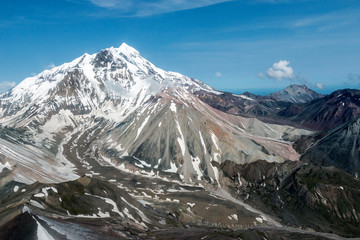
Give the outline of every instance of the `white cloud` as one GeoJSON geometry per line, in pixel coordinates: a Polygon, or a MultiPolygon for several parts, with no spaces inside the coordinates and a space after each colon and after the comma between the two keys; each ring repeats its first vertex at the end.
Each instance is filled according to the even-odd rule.
{"type": "Polygon", "coordinates": [[[57,66],[54,65],[54,63],[50,63],[47,67],[47,69],[51,69],[57,66]]]}
{"type": "Polygon", "coordinates": [[[223,76],[221,72],[216,72],[215,75],[217,77],[222,77],[223,76]]]}
{"type": "Polygon", "coordinates": [[[321,83],[316,83],[316,87],[319,89],[324,89],[324,85],[321,83]]]}
{"type": "Polygon", "coordinates": [[[300,18],[294,21],[289,23],[289,27],[294,28],[299,28],[314,27],[318,30],[323,31],[336,28],[341,28],[347,25],[354,25],[359,24],[360,20],[357,8],[353,10],[342,10],[334,12],[326,13],[327,14],[317,15],[307,16],[303,18],[300,18]]]}
{"type": "Polygon", "coordinates": [[[255,2],[262,3],[277,4],[284,3],[288,3],[291,1],[287,0],[257,0],[255,2]]]}
{"type": "Polygon", "coordinates": [[[360,74],[350,74],[348,75],[348,79],[350,83],[351,84],[355,84],[353,83],[358,84],[360,83],[360,74]]]}
{"type": "Polygon", "coordinates": [[[278,62],[273,64],[273,66],[269,68],[266,72],[266,75],[270,78],[275,80],[279,82],[283,80],[281,79],[286,79],[293,80],[295,77],[293,69],[290,65],[289,67],[290,62],[286,60],[281,60],[278,62]]]}
{"type": "MultiPolygon", "coordinates": [[[[117,5],[117,3],[121,2],[122,1],[112,0],[90,0],[90,2],[97,6],[102,7],[108,8],[113,7],[117,5]]],[[[123,1],[124,3],[127,1],[123,1]]]]}
{"type": "Polygon", "coordinates": [[[10,89],[11,88],[15,87],[16,83],[15,82],[5,81],[4,82],[0,82],[0,93],[4,92],[10,89]]]}
{"type": "Polygon", "coordinates": [[[257,74],[258,79],[259,78],[264,78],[264,74],[260,72],[257,74]]]}
{"type": "Polygon", "coordinates": [[[231,0],[175,0],[171,1],[167,0],[154,0],[150,1],[144,0],[88,0],[93,4],[99,7],[105,8],[113,10],[117,10],[126,15],[147,16],[164,13],[177,11],[190,9],[204,7],[224,2],[233,1],[231,0]]]}
{"type": "MultiPolygon", "coordinates": [[[[321,83],[314,83],[310,81],[305,77],[297,74],[294,74],[294,69],[290,66],[290,62],[286,60],[279,60],[281,61],[274,63],[266,72],[266,76],[270,79],[278,81],[276,82],[280,82],[283,80],[288,80],[292,82],[296,82],[300,84],[306,85],[312,88],[324,89],[324,85],[321,83]]],[[[264,77],[264,73],[258,73],[257,77],[264,77]]]]}
{"type": "Polygon", "coordinates": [[[120,9],[129,10],[136,5],[137,0],[90,0],[91,3],[99,7],[107,8],[120,9]]]}

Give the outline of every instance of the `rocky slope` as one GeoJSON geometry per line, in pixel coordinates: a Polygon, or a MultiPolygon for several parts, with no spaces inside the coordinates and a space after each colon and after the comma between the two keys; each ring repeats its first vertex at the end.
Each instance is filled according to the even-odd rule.
{"type": "Polygon", "coordinates": [[[327,135],[318,141],[316,144],[309,148],[301,158],[302,161],[306,162],[310,162],[317,165],[324,166],[334,166],[338,168],[342,169],[358,178],[360,175],[360,134],[360,118],[358,117],[353,120],[343,125],[332,131],[327,135]]]}
{"type": "Polygon", "coordinates": [[[348,237],[358,237],[360,233],[358,227],[360,223],[360,205],[358,200],[360,197],[360,182],[341,170],[331,167],[320,167],[299,162],[269,163],[263,161],[259,161],[251,164],[240,165],[230,162],[226,162],[221,165],[222,172],[229,180],[227,184],[231,190],[240,199],[246,199],[245,202],[256,206],[264,212],[269,214],[278,216],[283,224],[319,231],[331,232],[348,237]]]}
{"type": "Polygon", "coordinates": [[[224,92],[220,94],[216,94],[206,91],[196,91],[194,94],[200,99],[209,105],[223,112],[234,115],[248,117],[252,118],[256,118],[267,123],[273,123],[285,125],[289,125],[300,128],[302,127],[300,125],[286,119],[278,116],[277,113],[281,110],[285,109],[293,104],[289,102],[278,101],[273,98],[269,96],[260,96],[256,95],[246,92],[240,95],[224,92]]]}
{"type": "Polygon", "coordinates": [[[318,99],[323,97],[324,96],[310,89],[305,85],[299,85],[293,84],[277,92],[270,94],[269,96],[279,101],[297,103],[304,103],[309,102],[313,100],[318,99]]]}
{"type": "Polygon", "coordinates": [[[220,193],[207,191],[201,187],[190,186],[177,182],[140,176],[118,171],[113,168],[103,169],[101,177],[83,177],[74,181],[55,184],[48,184],[36,183],[29,185],[11,182],[0,188],[0,237],[7,239],[11,236],[19,236],[25,234],[31,239],[96,239],[100,237],[106,239],[143,239],[154,238],[167,239],[171,236],[180,239],[184,239],[189,235],[200,235],[205,236],[209,234],[230,235],[235,231],[226,228],[241,228],[251,225],[259,219],[265,223],[275,221],[270,217],[263,215],[245,204],[243,205],[228,200],[220,193]],[[180,233],[177,229],[184,229],[180,233]]]}
{"type": "MultiPolygon", "coordinates": [[[[36,183],[28,185],[15,182],[11,182],[0,188],[0,239],[133,239],[187,239],[191,238],[232,239],[242,238],[249,239],[280,239],[304,239],[341,239],[338,235],[326,233],[319,233],[309,230],[290,227],[283,227],[277,223],[280,219],[271,217],[254,209],[247,204],[238,199],[230,197],[222,191],[209,192],[200,187],[190,186],[159,179],[152,179],[117,171],[113,168],[108,168],[101,177],[82,177],[75,181],[53,184],[36,183]]],[[[261,181],[255,173],[256,182],[251,185],[254,189],[261,181]]],[[[273,174],[270,167],[267,178],[273,174]]],[[[347,232],[347,236],[352,236],[355,232],[347,232]]],[[[247,180],[250,186],[252,180],[245,176],[247,180]]],[[[349,192],[346,184],[344,184],[345,192],[349,192]]]]}
{"type": "Polygon", "coordinates": [[[249,93],[245,93],[241,95],[236,95],[228,93],[219,94],[215,94],[204,91],[200,91],[195,93],[200,99],[218,110],[231,114],[249,117],[254,117],[269,123],[276,123],[309,129],[315,131],[328,131],[349,121],[355,117],[360,113],[360,91],[355,89],[347,89],[339,90],[325,96],[316,93],[308,92],[312,97],[305,97],[309,95],[284,94],[291,97],[292,101],[280,96],[284,96],[279,92],[286,92],[295,87],[290,87],[268,96],[259,96],[249,93]],[[310,99],[304,104],[305,99],[310,99]]]}
{"type": "Polygon", "coordinates": [[[316,130],[331,130],[351,120],[360,114],[360,90],[352,89],[344,89],[333,92],[329,95],[306,104],[295,104],[284,109],[279,112],[278,115],[300,124],[308,128],[316,130]]]}

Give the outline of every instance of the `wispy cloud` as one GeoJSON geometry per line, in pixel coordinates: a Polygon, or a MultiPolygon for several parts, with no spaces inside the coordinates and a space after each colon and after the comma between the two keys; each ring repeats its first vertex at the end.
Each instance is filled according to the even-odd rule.
{"type": "Polygon", "coordinates": [[[301,28],[314,27],[321,31],[331,29],[342,27],[348,25],[352,25],[360,23],[359,9],[353,9],[351,10],[343,10],[335,12],[332,12],[320,15],[307,16],[302,18],[297,19],[289,23],[289,28],[301,28]]]}
{"type": "Polygon", "coordinates": [[[10,19],[6,19],[0,20],[0,28],[5,28],[19,26],[23,26],[25,24],[30,24],[39,23],[39,21],[31,19],[27,18],[29,17],[21,16],[16,16],[10,19]]]}
{"type": "Polygon", "coordinates": [[[257,75],[258,78],[264,78],[266,76],[262,73],[260,71],[257,75]]]}
{"type": "Polygon", "coordinates": [[[56,67],[54,63],[50,63],[47,67],[48,71],[49,70],[56,67]]]}
{"type": "Polygon", "coordinates": [[[324,89],[324,85],[321,83],[317,83],[315,84],[318,89],[324,89]]]}
{"type": "Polygon", "coordinates": [[[216,72],[215,75],[217,77],[222,77],[223,76],[221,72],[216,72]]]}
{"type": "MultiPolygon", "coordinates": [[[[355,9],[344,9],[330,12],[326,13],[309,15],[288,15],[285,17],[261,18],[251,22],[241,23],[233,26],[227,27],[220,29],[216,29],[216,33],[228,34],[229,33],[243,32],[267,30],[285,30],[296,31],[298,30],[307,31],[307,34],[322,33],[327,31],[330,32],[335,32],[338,30],[342,30],[347,27],[353,28],[360,26],[360,9],[359,8],[355,9]]],[[[209,31],[215,31],[210,29],[206,29],[209,31]]],[[[271,2],[265,1],[269,3],[271,2]]]]}
{"type": "Polygon", "coordinates": [[[360,86],[360,74],[350,73],[352,74],[349,74],[347,78],[347,82],[344,84],[351,85],[356,85],[360,86]]]}
{"type": "Polygon", "coordinates": [[[122,13],[125,15],[144,16],[149,16],[159,14],[184,10],[204,7],[224,2],[228,2],[233,0],[178,0],[174,1],[164,0],[155,0],[151,1],[141,0],[88,0],[93,4],[99,7],[104,8],[122,13]]]}
{"type": "Polygon", "coordinates": [[[256,0],[252,2],[257,3],[261,3],[276,4],[288,3],[305,1],[303,0],[256,0]]]}
{"type": "Polygon", "coordinates": [[[16,83],[15,82],[5,81],[4,82],[0,82],[0,93],[2,93],[10,89],[11,88],[15,87],[16,83]]]}

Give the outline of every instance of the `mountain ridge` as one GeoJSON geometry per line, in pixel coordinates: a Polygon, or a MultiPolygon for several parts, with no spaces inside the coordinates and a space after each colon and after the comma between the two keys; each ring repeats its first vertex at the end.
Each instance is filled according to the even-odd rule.
{"type": "Polygon", "coordinates": [[[54,154],[56,159],[72,166],[81,176],[87,172],[87,168],[78,163],[90,158],[105,166],[114,166],[124,170],[140,168],[143,173],[154,175],[156,171],[172,173],[187,182],[196,181],[200,182],[208,180],[214,184],[218,181],[216,168],[212,165],[212,161],[220,163],[228,159],[241,163],[262,160],[281,162],[287,159],[296,160],[301,156],[290,145],[300,135],[306,135],[312,132],[278,124],[267,124],[255,119],[249,119],[226,114],[211,107],[198,99],[193,93],[201,91],[217,95],[223,94],[201,82],[173,72],[167,72],[156,67],[141,56],[139,52],[123,43],[119,48],[107,48],[93,55],[86,54],[72,61],[25,80],[9,92],[0,98],[0,124],[9,127],[26,129],[34,145],[43,149],[46,154],[54,154]]]}
{"type": "MultiPolygon", "coordinates": [[[[211,87],[198,81],[193,80],[178,73],[164,71],[158,68],[142,57],[140,55],[138,51],[129,46],[124,43],[118,48],[108,48],[92,55],[86,54],[72,61],[41,73],[33,77],[27,78],[7,93],[0,95],[0,116],[7,117],[20,110],[24,113],[26,109],[20,109],[22,105],[31,105],[36,106],[45,102],[49,103],[49,94],[53,99],[51,104],[46,107],[52,110],[62,105],[72,103],[71,110],[76,109],[79,111],[89,111],[100,108],[107,104],[110,105],[107,110],[121,106],[128,109],[132,108],[135,109],[147,100],[146,97],[159,92],[166,87],[179,87],[204,89],[210,91],[214,91],[211,87]],[[12,106],[12,108],[4,110],[4,105],[12,106]],[[129,102],[129,106],[124,107],[125,102],[129,102]],[[17,101],[18,105],[13,106],[17,101]]],[[[48,109],[42,109],[42,112],[48,112],[48,109]]]]}
{"type": "Polygon", "coordinates": [[[354,176],[358,179],[360,175],[360,143],[360,116],[357,117],[346,123],[338,127],[331,131],[325,136],[318,141],[312,146],[308,148],[304,155],[302,155],[301,160],[305,162],[309,162],[317,165],[324,166],[334,166],[343,170],[354,176]]]}

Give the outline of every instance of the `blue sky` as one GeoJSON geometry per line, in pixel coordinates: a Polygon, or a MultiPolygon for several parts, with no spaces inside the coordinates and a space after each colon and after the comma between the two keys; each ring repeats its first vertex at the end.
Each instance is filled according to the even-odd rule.
{"type": "Polygon", "coordinates": [[[45,0],[30,1],[26,0],[3,0],[0,4],[0,91],[5,91],[26,78],[53,66],[68,62],[86,52],[94,53],[111,46],[119,46],[123,41],[136,48],[142,55],[160,68],[178,72],[201,80],[217,89],[238,92],[249,90],[255,93],[264,93],[279,89],[293,83],[303,83],[320,92],[327,93],[337,88],[360,88],[360,1],[356,0],[178,0],[60,0],[53,1],[45,0]]]}

